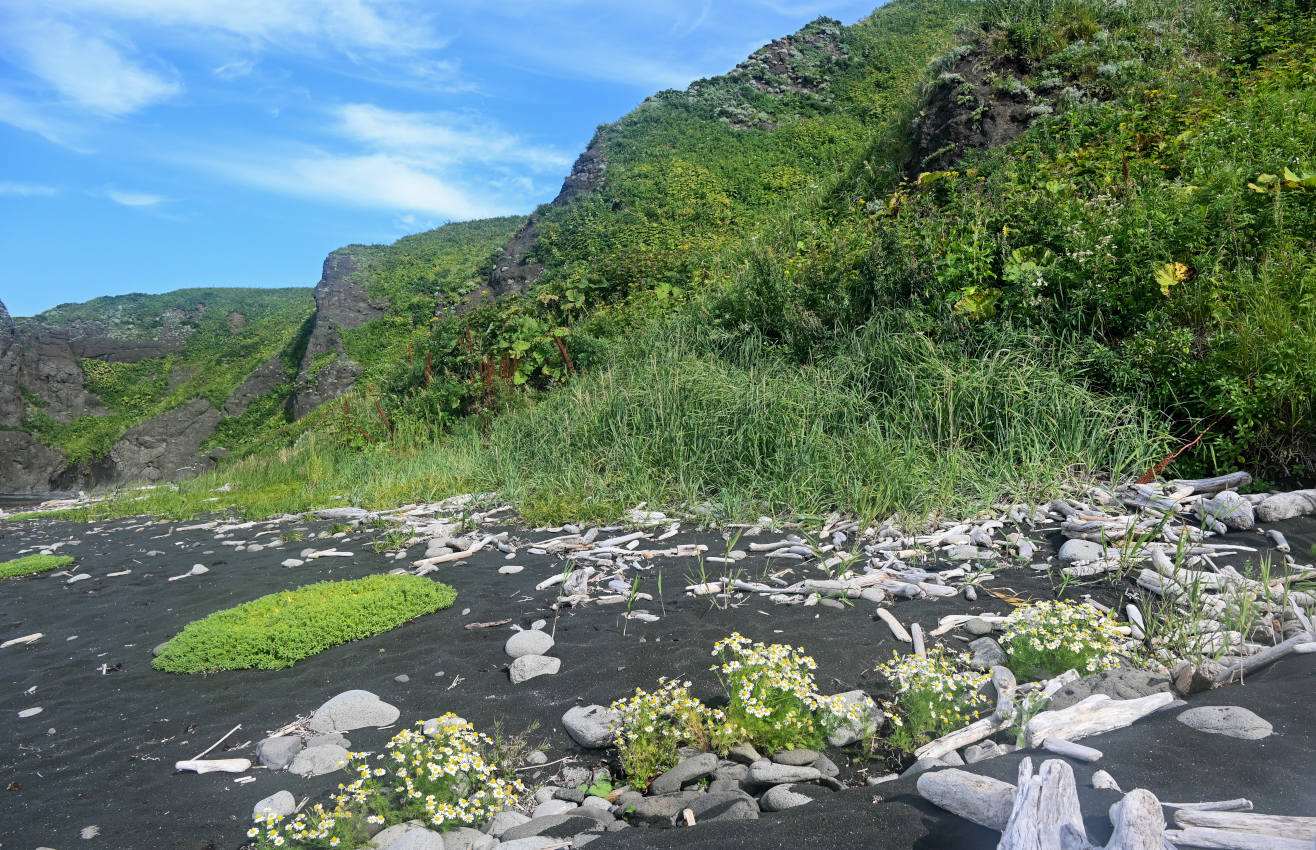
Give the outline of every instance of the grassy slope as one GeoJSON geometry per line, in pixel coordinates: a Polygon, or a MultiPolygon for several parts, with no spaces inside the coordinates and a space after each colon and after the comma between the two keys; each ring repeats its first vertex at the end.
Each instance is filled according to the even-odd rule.
{"type": "Polygon", "coordinates": [[[37,406],[31,406],[25,426],[40,442],[63,451],[71,464],[106,456],[119,437],[132,426],[194,399],[205,398],[218,408],[255,368],[286,349],[315,307],[308,288],[277,289],[214,288],[181,290],[158,295],[136,294],[98,298],[85,303],[62,305],[28,320],[61,327],[80,320],[108,324],[111,335],[132,338],[187,333],[184,347],[174,354],[130,364],[82,359],[85,388],[97,395],[110,413],[102,417],[85,416],[67,423],[58,422],[37,406]],[[227,318],[234,311],[244,314],[246,325],[234,331],[227,318]],[[170,313],[181,316],[177,321],[165,321],[170,313]]]}
{"type": "Polygon", "coordinates": [[[468,394],[462,404],[504,409],[499,417],[467,419],[435,445],[422,438],[426,388],[400,381],[368,407],[348,400],[341,422],[306,438],[274,464],[246,462],[138,505],[176,516],[197,511],[208,486],[233,481],[224,503],[254,514],[347,498],[377,506],[472,489],[501,488],[532,515],[611,516],[636,501],[711,500],[729,514],[850,508],[867,515],[964,507],[1041,490],[1077,472],[1144,468],[1167,448],[1167,428],[1187,436],[1210,424],[1206,447],[1183,469],[1302,464],[1312,452],[1316,196],[1304,179],[1315,167],[1311,16],[1305,2],[1135,1],[1121,5],[1023,0],[974,5],[974,18],[946,16],[944,5],[896,1],[856,31],[873,47],[827,112],[796,108],[768,140],[702,147],[702,138],[728,140],[682,95],[664,96],[617,125],[609,182],[579,207],[551,214],[539,250],[550,267],[540,290],[471,316],[464,361],[460,326],[434,329],[428,352],[468,394]],[[900,181],[911,119],[935,92],[944,63],[931,62],[955,32],[993,70],[992,87],[1051,105],[1023,136],[920,185],[900,181]],[[792,159],[792,123],[825,128],[831,140],[862,127],[820,159],[792,159]],[[747,180],[784,164],[823,170],[794,191],[751,192],[747,180]],[[555,391],[553,338],[563,339],[584,375],[555,391]],[[511,397],[487,393],[492,375],[537,388],[511,397]],[[392,439],[368,411],[376,402],[392,414],[392,439]],[[908,31],[928,36],[906,51],[908,31]]]}

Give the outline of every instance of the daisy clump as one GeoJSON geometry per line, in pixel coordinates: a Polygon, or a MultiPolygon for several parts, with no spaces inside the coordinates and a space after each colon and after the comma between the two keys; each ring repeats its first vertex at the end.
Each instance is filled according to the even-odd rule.
{"type": "Polygon", "coordinates": [[[277,847],[326,848],[355,848],[363,845],[371,833],[381,827],[410,820],[421,820],[432,828],[442,830],[482,823],[500,810],[514,804],[525,788],[506,765],[501,765],[492,757],[496,742],[450,712],[437,719],[397,733],[386,745],[386,751],[373,756],[353,752],[345,766],[356,777],[352,782],[339,785],[328,806],[319,804],[290,818],[274,815],[258,818],[248,835],[260,850],[277,847]]]}
{"type": "Polygon", "coordinates": [[[729,698],[725,714],[741,739],[770,752],[793,748],[819,746],[825,738],[830,725],[836,721],[835,713],[849,710],[818,694],[813,674],[818,663],[810,656],[788,644],[763,644],[734,633],[715,644],[712,654],[722,662],[711,667],[719,676],[729,698]]]}
{"type": "Polygon", "coordinates": [[[1015,609],[1008,618],[1001,644],[1009,657],[1011,670],[1022,679],[1033,679],[1057,675],[1071,668],[1084,675],[1119,666],[1118,645],[1121,636],[1113,619],[1089,603],[1076,604],[1058,601],[1045,601],[1015,609]]]}
{"type": "Polygon", "coordinates": [[[883,701],[883,709],[891,726],[890,743],[900,750],[911,752],[924,743],[967,725],[978,718],[989,701],[979,690],[990,680],[990,675],[968,670],[968,655],[949,653],[940,646],[934,646],[924,655],[893,656],[890,661],[875,668],[895,687],[896,699],[883,701]]]}
{"type": "Polygon", "coordinates": [[[614,702],[610,708],[620,716],[620,722],[614,733],[622,769],[633,788],[642,789],[655,777],[676,765],[680,759],[679,748],[690,745],[702,750],[723,752],[738,740],[729,728],[725,712],[711,708],[690,693],[691,682],[664,678],[659,680],[661,687],[652,693],[637,687],[632,696],[614,702]]]}

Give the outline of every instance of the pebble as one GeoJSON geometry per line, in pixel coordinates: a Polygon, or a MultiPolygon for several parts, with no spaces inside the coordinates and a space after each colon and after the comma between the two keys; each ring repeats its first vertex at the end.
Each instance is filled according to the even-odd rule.
{"type": "Polygon", "coordinates": [[[820,754],[812,749],[800,748],[780,751],[771,755],[771,761],[779,764],[795,766],[812,766],[818,759],[820,754]]]}
{"type": "Polygon", "coordinates": [[[509,669],[509,673],[512,684],[519,684],[536,677],[546,675],[553,675],[560,671],[561,659],[554,657],[539,655],[522,655],[513,659],[509,669]]]}
{"type": "Polygon", "coordinates": [[[540,765],[545,764],[548,760],[548,756],[542,751],[536,750],[531,752],[526,756],[525,761],[527,765],[540,765]]]}
{"type": "Polygon", "coordinates": [[[517,565],[507,565],[499,568],[498,573],[506,575],[514,575],[523,571],[524,567],[517,565]]]}
{"type": "Polygon", "coordinates": [[[812,802],[812,798],[803,794],[798,793],[793,790],[794,785],[786,784],[774,786],[764,793],[760,799],[760,805],[763,811],[770,812],[783,811],[787,809],[807,804],[812,802]]]}
{"type": "Polygon", "coordinates": [[[394,677],[394,681],[404,684],[408,683],[410,679],[408,674],[400,674],[394,677]]]}
{"type": "Polygon", "coordinates": [[[777,764],[766,760],[761,760],[750,766],[748,780],[761,785],[778,785],[799,782],[817,781],[822,775],[820,771],[810,766],[794,766],[777,764]]]}
{"type": "Polygon", "coordinates": [[[303,749],[303,744],[300,738],[294,735],[267,738],[259,741],[256,747],[257,758],[260,764],[272,770],[280,770],[286,768],[303,749]]]}
{"type": "Polygon", "coordinates": [[[1177,715],[1176,720],[1192,728],[1205,733],[1222,735],[1247,740],[1259,740],[1267,737],[1274,732],[1271,724],[1253,712],[1243,707],[1225,705],[1227,706],[1203,706],[1189,709],[1177,715]]]}
{"type": "Polygon", "coordinates": [[[976,617],[965,623],[965,630],[977,637],[987,636],[992,633],[993,628],[991,624],[982,618],[976,617]]]}
{"type": "Polygon", "coordinates": [[[281,565],[288,568],[297,567],[304,565],[305,561],[297,558],[288,558],[281,562],[281,565]]]}
{"type": "Polygon", "coordinates": [[[37,706],[18,711],[17,716],[20,718],[26,718],[38,715],[44,710],[43,707],[37,706]]]}

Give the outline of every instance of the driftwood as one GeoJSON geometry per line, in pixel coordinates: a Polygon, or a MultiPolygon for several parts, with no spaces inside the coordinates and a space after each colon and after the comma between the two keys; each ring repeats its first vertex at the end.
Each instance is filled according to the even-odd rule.
{"type": "MultiPolygon", "coordinates": [[[[425,558],[412,562],[412,567],[424,567],[457,560],[471,556],[479,552],[490,542],[491,538],[485,538],[464,551],[451,553],[430,558],[425,558]]],[[[315,553],[310,557],[316,557],[315,553]]]]}
{"type": "Polygon", "coordinates": [[[1189,827],[1182,830],[1166,830],[1165,835],[1166,840],[1176,847],[1193,848],[1208,848],[1208,850],[1311,850],[1312,842],[1307,840],[1288,838],[1256,833],[1250,833],[1202,827],[1189,827]]]}
{"type": "Polygon", "coordinates": [[[1016,713],[1014,701],[1016,681],[1012,672],[1004,666],[994,666],[991,671],[993,684],[997,695],[996,707],[992,714],[922,746],[914,752],[918,758],[938,758],[962,747],[976,743],[1009,726],[1014,720],[1016,713]]]}
{"type": "Polygon", "coordinates": [[[957,769],[922,772],[917,778],[916,787],[921,796],[939,807],[981,826],[998,831],[1004,831],[1012,812],[1015,787],[1006,782],[957,769]]]}
{"type": "Polygon", "coordinates": [[[217,759],[213,760],[197,759],[179,761],[175,763],[175,770],[182,771],[191,771],[201,774],[216,772],[241,773],[251,768],[251,761],[247,759],[217,759]]]}
{"type": "Polygon", "coordinates": [[[1103,755],[1101,751],[1093,748],[1071,742],[1062,738],[1054,737],[1048,737],[1042,742],[1043,749],[1055,754],[1080,760],[1086,762],[1098,761],[1103,755]]]}
{"type": "Polygon", "coordinates": [[[33,643],[42,638],[44,634],[39,632],[8,640],[0,644],[0,649],[2,649],[17,645],[25,645],[33,643]]]}
{"type": "Polygon", "coordinates": [[[1044,762],[1036,775],[1033,774],[1031,758],[1025,757],[1020,763],[1012,811],[996,850],[1077,850],[1088,846],[1073,773],[1069,765],[1062,760],[1054,759],[1044,762]]]}
{"type": "Polygon", "coordinates": [[[1211,801],[1188,803],[1182,803],[1162,802],[1161,805],[1166,808],[1199,811],[1229,811],[1233,812],[1244,811],[1251,811],[1253,807],[1253,802],[1245,797],[1222,801],[1211,801]]]}
{"type": "Polygon", "coordinates": [[[1252,478],[1248,473],[1240,471],[1216,477],[1201,479],[1176,479],[1168,482],[1169,486],[1180,488],[1191,488],[1188,495],[1205,494],[1213,494],[1226,490],[1230,490],[1245,486],[1252,482],[1252,478]]]}
{"type": "Polygon", "coordinates": [[[1287,816],[1240,812],[1180,810],[1174,813],[1175,823],[1182,827],[1205,827],[1271,835],[1316,842],[1316,817],[1287,816]]]}
{"type": "Polygon", "coordinates": [[[876,616],[884,622],[889,628],[896,639],[902,642],[908,643],[912,643],[912,637],[900,622],[886,608],[876,608],[876,616]]]}
{"type": "Polygon", "coordinates": [[[913,650],[916,655],[922,656],[926,655],[926,651],[923,632],[921,626],[917,623],[912,623],[910,627],[910,632],[913,646],[913,650]]]}
{"type": "Polygon", "coordinates": [[[1163,850],[1165,843],[1165,822],[1160,805],[1155,795],[1144,789],[1135,789],[1112,806],[1109,813],[1114,829],[1110,840],[1105,846],[1105,850],[1163,850]]]}
{"type": "Polygon", "coordinates": [[[1215,684],[1223,684],[1269,664],[1288,654],[1298,645],[1316,640],[1316,636],[1304,632],[1294,636],[1273,647],[1251,656],[1225,668],[1219,672],[1215,678],[1215,684]]]}
{"type": "Polygon", "coordinates": [[[1038,747],[1049,737],[1058,737],[1069,741],[1125,727],[1139,719],[1172,703],[1175,698],[1168,691],[1128,700],[1114,700],[1104,694],[1095,694],[1065,709],[1040,712],[1026,726],[1026,742],[1029,747],[1038,747]]]}

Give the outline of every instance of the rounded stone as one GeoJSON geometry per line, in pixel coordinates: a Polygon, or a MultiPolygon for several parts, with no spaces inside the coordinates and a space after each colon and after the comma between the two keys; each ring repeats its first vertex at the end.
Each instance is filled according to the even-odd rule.
{"type": "Polygon", "coordinates": [[[256,750],[259,763],[268,768],[274,770],[280,770],[288,766],[303,749],[303,744],[300,738],[296,736],[279,736],[261,740],[257,745],[256,750]]]}
{"type": "Polygon", "coordinates": [[[803,805],[812,802],[812,798],[794,791],[792,785],[786,784],[772,787],[761,796],[759,803],[761,808],[767,812],[776,812],[803,805]]]}
{"type": "Polygon", "coordinates": [[[377,695],[365,690],[350,690],[339,694],[319,707],[307,725],[312,731],[321,732],[349,731],[370,726],[386,726],[395,722],[400,715],[399,709],[382,701],[377,695]]]}
{"type": "Polygon", "coordinates": [[[289,772],[305,777],[317,776],[333,772],[347,765],[349,755],[347,750],[337,745],[329,744],[303,750],[293,759],[288,768],[289,772]]]}
{"type": "Polygon", "coordinates": [[[543,656],[552,648],[555,642],[551,636],[544,632],[537,630],[525,630],[514,634],[508,639],[505,645],[505,651],[508,656],[515,658],[530,655],[543,656]]]}
{"type": "Polygon", "coordinates": [[[1274,732],[1271,724],[1248,709],[1237,706],[1200,706],[1180,713],[1176,719],[1188,726],[1204,733],[1217,734],[1248,740],[1257,740],[1265,738],[1274,732]]]}
{"type": "Polygon", "coordinates": [[[569,735],[579,746],[589,749],[599,749],[607,747],[613,743],[614,731],[620,724],[620,718],[617,713],[599,705],[573,707],[563,714],[562,723],[569,735]]]}
{"type": "Polygon", "coordinates": [[[296,800],[288,790],[282,790],[257,802],[253,807],[252,816],[253,820],[273,815],[280,816],[287,816],[292,814],[296,807],[296,800]]]}
{"type": "Polygon", "coordinates": [[[561,662],[560,658],[540,655],[521,655],[512,661],[509,671],[510,679],[513,684],[519,684],[539,676],[556,674],[560,670],[561,662]]]}

